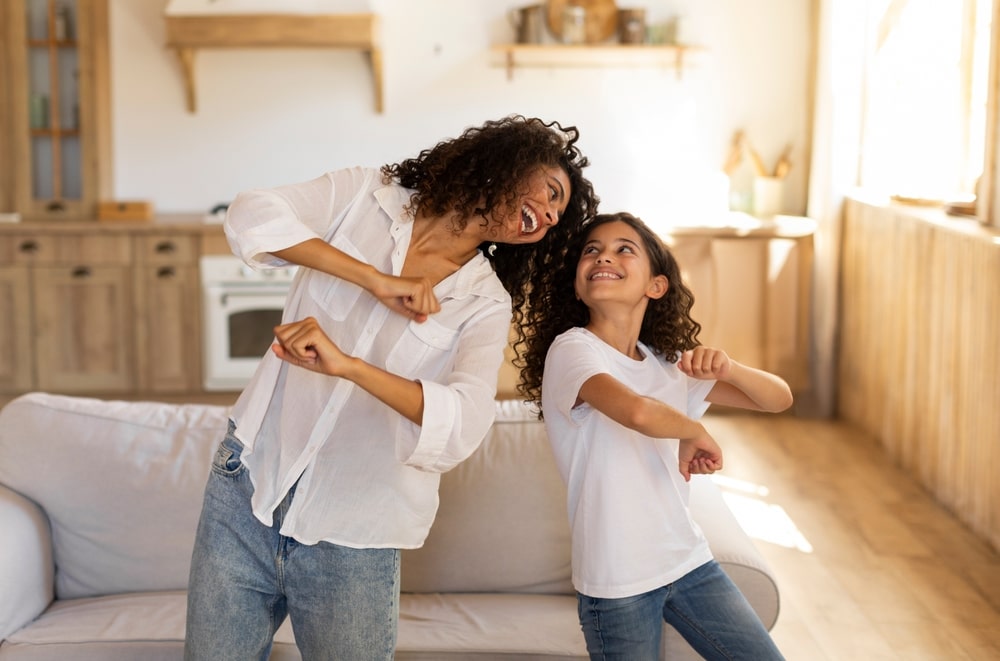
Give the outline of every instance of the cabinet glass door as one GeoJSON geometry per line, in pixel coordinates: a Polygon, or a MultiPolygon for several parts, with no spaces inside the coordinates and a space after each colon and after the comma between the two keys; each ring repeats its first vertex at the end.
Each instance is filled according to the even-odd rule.
{"type": "Polygon", "coordinates": [[[11,155],[9,170],[0,174],[0,204],[30,219],[94,219],[98,200],[110,197],[110,104],[107,0],[1,0],[0,5],[0,79],[9,83],[0,87],[0,133],[0,148],[11,155]]]}
{"type": "Polygon", "coordinates": [[[80,64],[78,44],[78,3],[74,0],[25,0],[26,13],[28,130],[30,137],[31,181],[30,196],[44,205],[45,211],[56,212],[67,210],[67,205],[82,198],[82,153],[80,141],[80,108],[78,87],[80,64]]]}

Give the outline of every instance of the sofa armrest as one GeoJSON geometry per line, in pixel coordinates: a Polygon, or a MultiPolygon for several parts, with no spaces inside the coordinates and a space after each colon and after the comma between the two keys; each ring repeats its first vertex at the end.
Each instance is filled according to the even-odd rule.
{"type": "Polygon", "coordinates": [[[0,530],[4,531],[0,537],[0,594],[4,595],[0,602],[0,641],[6,638],[42,613],[54,598],[54,569],[50,528],[46,515],[35,503],[0,483],[0,530]]]}
{"type": "Polygon", "coordinates": [[[750,537],[744,530],[727,504],[720,489],[709,476],[693,476],[691,482],[690,508],[694,519],[701,528],[708,541],[714,557],[742,591],[766,627],[770,630],[777,621],[780,603],[780,597],[775,575],[750,537]]]}

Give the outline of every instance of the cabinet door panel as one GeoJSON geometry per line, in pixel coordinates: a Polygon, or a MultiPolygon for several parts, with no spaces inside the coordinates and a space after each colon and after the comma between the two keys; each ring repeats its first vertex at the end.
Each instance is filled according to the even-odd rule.
{"type": "Polygon", "coordinates": [[[131,362],[133,353],[131,307],[131,270],[125,267],[99,266],[74,266],[70,267],[39,267],[34,270],[35,288],[35,357],[38,368],[37,386],[44,390],[63,392],[125,392],[132,388],[134,380],[131,362]]]}
{"type": "Polygon", "coordinates": [[[31,389],[32,380],[30,322],[31,302],[28,293],[29,282],[26,268],[3,266],[0,269],[0,392],[8,394],[20,393],[31,389]]]}
{"type": "Polygon", "coordinates": [[[140,266],[137,271],[136,338],[139,387],[143,392],[192,392],[200,389],[201,375],[201,343],[199,285],[197,266],[164,265],[140,266]]]}

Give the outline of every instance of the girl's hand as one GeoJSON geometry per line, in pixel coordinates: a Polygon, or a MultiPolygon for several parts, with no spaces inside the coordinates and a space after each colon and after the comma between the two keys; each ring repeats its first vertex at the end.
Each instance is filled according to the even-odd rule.
{"type": "Polygon", "coordinates": [[[721,462],[717,462],[708,457],[696,457],[689,465],[689,475],[702,474],[712,474],[722,468],[721,462]]]}
{"type": "Polygon", "coordinates": [[[704,431],[697,436],[680,440],[678,455],[679,461],[679,469],[686,482],[690,481],[691,474],[710,474],[722,469],[723,465],[722,451],[714,439],[704,431]]]}
{"type": "Polygon", "coordinates": [[[380,273],[370,288],[371,293],[392,310],[419,322],[426,321],[429,315],[440,311],[440,305],[433,291],[433,284],[427,278],[399,277],[380,273]]]}
{"type": "Polygon", "coordinates": [[[277,357],[291,364],[308,370],[333,376],[339,376],[343,374],[351,358],[342,352],[325,333],[314,318],[308,317],[303,320],[277,326],[274,330],[276,342],[270,347],[277,357]]]}
{"type": "Polygon", "coordinates": [[[724,380],[729,377],[732,365],[730,358],[724,351],[702,346],[683,352],[677,364],[679,369],[688,376],[699,379],[709,379],[724,380]]]}

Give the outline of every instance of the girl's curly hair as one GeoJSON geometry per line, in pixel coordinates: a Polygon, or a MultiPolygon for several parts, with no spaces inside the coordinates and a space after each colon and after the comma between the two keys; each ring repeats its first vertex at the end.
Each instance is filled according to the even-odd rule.
{"type": "Polygon", "coordinates": [[[554,268],[535,284],[529,301],[531,328],[516,364],[520,369],[519,391],[527,401],[541,405],[541,385],[547,351],[557,336],[573,327],[584,327],[589,321],[589,310],[576,296],[574,284],[577,266],[583,247],[595,227],[611,222],[624,222],[638,233],[650,257],[652,275],[665,275],[669,284],[667,293],[659,299],[649,299],[638,338],[655,353],[672,362],[677,361],[677,352],[697,347],[701,326],[689,315],[695,299],[692,293],[682,280],[679,265],[666,244],[641,219],[625,212],[598,215],[581,227],[567,242],[564,257],[554,268]]]}
{"type": "Polygon", "coordinates": [[[517,353],[525,345],[529,316],[526,305],[529,290],[559,263],[569,236],[596,213],[599,199],[581,171],[590,163],[576,145],[580,135],[578,129],[517,114],[467,129],[457,138],[445,140],[411,158],[381,167],[384,182],[394,181],[413,190],[408,209],[438,215],[451,214],[457,232],[463,230],[469,217],[478,216],[485,225],[494,210],[498,218],[520,213],[521,198],[526,192],[531,177],[541,168],[560,167],[567,173],[570,183],[570,194],[566,210],[540,241],[529,244],[500,244],[493,250],[486,250],[488,242],[480,246],[512,299],[514,327],[517,335],[513,345],[517,353]]]}

